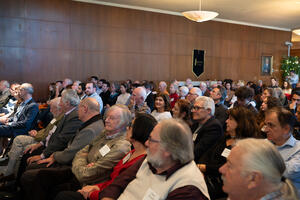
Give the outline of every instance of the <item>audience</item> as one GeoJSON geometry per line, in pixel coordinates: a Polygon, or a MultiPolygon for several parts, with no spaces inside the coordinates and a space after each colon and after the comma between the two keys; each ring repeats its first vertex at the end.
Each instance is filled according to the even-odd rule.
{"type": "Polygon", "coordinates": [[[300,142],[293,137],[294,116],[291,112],[281,107],[276,107],[269,109],[266,113],[265,122],[265,126],[264,131],[266,132],[268,140],[270,140],[277,148],[279,152],[283,158],[286,165],[286,169],[283,175],[291,180],[297,189],[299,195],[300,189],[300,142]]]}
{"type": "Polygon", "coordinates": [[[177,86],[176,82],[172,82],[174,83],[171,83],[170,88],[170,93],[169,97],[170,99],[170,103],[171,109],[173,108],[176,102],[179,98],[178,93],[177,95],[178,89],[178,84],[177,86]]]}
{"type": "Polygon", "coordinates": [[[182,120],[186,123],[191,127],[192,126],[191,115],[191,106],[190,102],[185,99],[179,99],[175,104],[174,108],[172,110],[173,114],[173,118],[178,118],[182,120]]]}
{"type": "MultiPolygon", "coordinates": [[[[272,76],[270,88],[266,88],[262,81],[256,86],[252,80],[244,86],[245,81],[240,79],[237,83],[228,78],[223,81],[201,81],[193,82],[187,78],[187,86],[177,87],[183,83],[176,81],[170,83],[170,96],[165,81],[160,81],[157,94],[153,88],[154,82],[145,80],[123,83],[119,89],[119,82],[109,82],[92,75],[84,84],[79,79],[73,82],[69,78],[49,84],[49,94],[47,104],[43,103],[38,107],[32,99],[33,87],[28,83],[10,85],[8,81],[0,80],[0,135],[5,157],[9,157],[8,165],[0,170],[0,191],[8,190],[20,195],[16,199],[109,199],[141,199],[141,195],[147,198],[153,198],[153,194],[172,199],[214,199],[225,198],[227,192],[230,199],[258,199],[280,194],[286,197],[287,185],[295,184],[296,190],[289,188],[289,192],[300,191],[300,173],[298,141],[299,137],[299,121],[294,125],[299,117],[300,109],[300,92],[299,88],[289,89],[287,80],[284,84],[284,90],[278,87],[278,82],[272,76]],[[244,174],[257,175],[258,179],[232,178],[229,174],[245,168],[244,157],[256,152],[245,146],[241,148],[239,140],[245,138],[256,138],[265,137],[274,144],[283,158],[286,168],[280,168],[279,172],[291,181],[283,181],[275,188],[275,181],[261,169],[247,168],[244,174]],[[193,156],[187,156],[182,160],[185,149],[175,145],[180,141],[182,146],[189,139],[185,136],[189,131],[189,126],[193,132],[190,136],[195,145],[188,145],[193,151],[193,156]],[[47,106],[55,118],[44,128],[36,123],[43,115],[43,108],[47,106]],[[229,172],[225,167],[220,168],[226,161],[227,155],[232,160],[239,156],[241,163],[240,168],[229,172]],[[170,176],[164,184],[156,177],[170,176]],[[145,145],[144,144],[157,120],[158,123],[145,145]],[[183,179],[180,171],[188,169],[183,179]],[[125,128],[130,136],[125,140],[125,128]],[[152,191],[147,191],[146,196],[142,195],[150,186],[152,191]],[[7,147],[7,137],[12,138],[7,147]],[[267,185],[265,189],[258,187],[263,184],[267,185]],[[218,168],[225,178],[222,180],[218,168]],[[20,192],[14,186],[22,187],[20,192]],[[241,191],[233,191],[234,186],[241,191]],[[133,126],[129,123],[134,117],[133,126]],[[227,109],[224,102],[232,108],[227,109]],[[106,123],[104,128],[102,117],[106,123]],[[131,150],[129,140],[133,145],[131,150]],[[251,192],[258,194],[252,196],[251,192]],[[226,130],[225,136],[222,130],[226,130]],[[148,152],[146,157],[146,147],[148,152]]],[[[273,151],[268,145],[263,150],[273,151]]],[[[0,199],[4,198],[4,193],[0,193],[0,199]]],[[[0,165],[6,165],[3,160],[0,165]]]]}
{"type": "Polygon", "coordinates": [[[237,143],[230,152],[226,163],[220,169],[224,183],[223,189],[228,195],[230,200],[260,200],[274,199],[295,200],[300,198],[289,180],[283,177],[286,168],[283,160],[276,148],[268,141],[260,139],[245,139],[237,142],[237,143]]]}
{"type": "Polygon", "coordinates": [[[201,92],[200,88],[196,87],[193,87],[193,89],[192,87],[186,97],[187,100],[193,105],[197,97],[202,96],[202,90],[201,92]]]}
{"type": "Polygon", "coordinates": [[[4,80],[0,81],[0,108],[1,108],[7,104],[9,100],[10,92],[9,87],[10,89],[10,85],[8,81],[4,80]]]}
{"type": "Polygon", "coordinates": [[[146,89],[143,87],[138,87],[133,90],[128,107],[131,113],[133,118],[134,118],[136,113],[145,113],[150,114],[151,110],[150,109],[145,101],[146,97],[146,89]]]}
{"type": "Polygon", "coordinates": [[[202,96],[197,98],[192,108],[192,118],[195,122],[193,126],[192,126],[194,146],[195,162],[198,163],[201,156],[213,146],[223,135],[223,129],[221,123],[214,117],[215,107],[214,101],[209,97],[202,96]]]}
{"type": "Polygon", "coordinates": [[[215,106],[215,115],[214,113],[215,118],[219,120],[222,126],[225,127],[225,121],[226,121],[228,117],[227,112],[228,107],[224,105],[224,101],[226,97],[226,89],[222,86],[217,86],[217,87],[212,89],[210,93],[210,97],[214,100],[215,106]]]}
{"type": "Polygon", "coordinates": [[[11,148],[9,152],[8,151],[9,161],[7,167],[3,173],[0,179],[2,182],[6,181],[10,179],[14,179],[16,174],[19,167],[19,162],[22,155],[25,149],[28,148],[28,145],[32,145],[37,143],[45,139],[49,133],[53,131],[57,126],[57,124],[62,120],[63,116],[61,108],[59,104],[60,100],[60,97],[52,99],[49,103],[50,105],[50,110],[54,117],[47,127],[38,131],[34,130],[29,131],[28,134],[30,135],[20,135],[16,137],[13,141],[12,147],[11,148]]]}
{"type": "Polygon", "coordinates": [[[102,113],[103,107],[103,102],[101,98],[96,92],[96,84],[91,82],[90,83],[86,83],[85,89],[85,93],[87,96],[88,97],[93,98],[97,101],[99,105],[99,109],[100,113],[102,113]]]}
{"type": "Polygon", "coordinates": [[[253,137],[254,138],[259,138],[259,133],[258,126],[254,123],[255,119],[255,115],[250,111],[248,109],[241,106],[239,106],[229,110],[228,109],[229,117],[226,121],[227,126],[226,129],[226,136],[222,136],[211,149],[210,149],[205,153],[201,157],[198,162],[198,166],[202,173],[204,174],[208,189],[211,199],[221,198],[226,196],[222,191],[222,183],[221,175],[217,170],[226,162],[226,158],[222,155],[227,151],[233,146],[236,141],[240,139],[253,137]]]}
{"type": "Polygon", "coordinates": [[[21,100],[21,102],[18,106],[15,112],[10,116],[6,118],[2,118],[1,120],[0,131],[0,137],[14,138],[18,135],[27,134],[27,132],[31,130],[35,125],[35,123],[37,118],[38,110],[38,106],[35,102],[32,97],[34,90],[32,85],[28,83],[23,83],[20,87],[19,92],[19,96],[21,100]]]}
{"type": "Polygon", "coordinates": [[[78,109],[78,117],[83,123],[81,127],[77,130],[75,135],[73,139],[68,142],[68,146],[64,149],[62,149],[51,154],[51,156],[46,159],[41,160],[36,163],[41,169],[34,169],[28,170],[22,175],[21,182],[22,187],[25,194],[23,195],[28,199],[46,199],[48,191],[45,191],[40,183],[40,174],[43,174],[46,180],[56,179],[57,177],[53,176],[53,173],[57,172],[58,173],[67,169],[71,170],[69,167],[76,153],[90,143],[94,138],[100,134],[104,127],[102,121],[99,111],[99,104],[95,99],[91,98],[87,98],[80,102],[78,109]],[[51,167],[51,169],[48,168],[51,167]]]}
{"type": "Polygon", "coordinates": [[[104,182],[94,185],[87,185],[82,188],[76,192],[67,191],[65,192],[61,192],[55,199],[62,199],[66,200],[70,199],[75,200],[75,199],[82,200],[89,198],[91,200],[99,200],[99,193],[113,182],[115,178],[125,170],[142,158],[146,155],[146,148],[145,144],[150,134],[157,122],[152,116],[147,114],[142,113],[137,115],[133,122],[132,126],[127,129],[127,140],[132,144],[133,148],[124,158],[120,160],[116,166],[114,167],[113,171],[110,175],[110,179],[104,182]]]}
{"type": "Polygon", "coordinates": [[[112,184],[107,187],[100,193],[99,198],[103,200],[108,199],[135,200],[159,198],[168,199],[200,200],[209,199],[209,195],[207,189],[202,173],[198,169],[193,159],[193,144],[191,131],[185,123],[172,119],[167,119],[155,126],[146,143],[147,149],[147,157],[136,162],[133,166],[129,168],[117,177],[112,184]]]}
{"type": "Polygon", "coordinates": [[[164,93],[158,93],[160,94],[156,95],[155,102],[155,106],[154,110],[151,114],[159,123],[162,120],[172,118],[172,116],[170,112],[171,108],[170,107],[170,102],[169,95],[168,95],[164,93]]]}
{"type": "Polygon", "coordinates": [[[116,104],[120,104],[127,105],[129,104],[130,95],[127,91],[128,87],[127,89],[127,84],[125,83],[121,83],[120,87],[120,91],[121,93],[117,98],[116,104]]]}

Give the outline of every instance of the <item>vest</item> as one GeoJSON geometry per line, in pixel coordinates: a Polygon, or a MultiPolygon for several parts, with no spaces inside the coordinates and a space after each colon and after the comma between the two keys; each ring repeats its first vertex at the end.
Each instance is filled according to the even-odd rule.
{"type": "Polygon", "coordinates": [[[192,185],[196,187],[209,199],[208,190],[204,178],[202,174],[196,165],[194,161],[192,161],[181,168],[174,173],[166,180],[166,176],[153,174],[153,173],[150,169],[146,158],[139,169],[134,180],[130,182],[124,191],[118,199],[121,200],[143,200],[147,192],[149,192],[149,187],[155,193],[159,196],[158,200],[162,200],[166,199],[169,193],[178,188],[185,186],[192,185]]]}

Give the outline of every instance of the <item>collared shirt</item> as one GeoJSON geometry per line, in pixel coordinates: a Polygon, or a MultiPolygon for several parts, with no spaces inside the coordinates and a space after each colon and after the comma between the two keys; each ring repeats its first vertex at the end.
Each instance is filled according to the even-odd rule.
{"type": "Polygon", "coordinates": [[[261,198],[260,200],[283,200],[281,191],[280,190],[276,190],[276,191],[270,193],[261,198]]]}
{"type": "Polygon", "coordinates": [[[297,189],[298,190],[298,194],[300,194],[300,141],[297,140],[291,135],[289,139],[282,145],[281,146],[277,146],[277,148],[284,160],[286,165],[286,169],[284,173],[284,176],[288,178],[292,181],[294,185],[297,189]]]}

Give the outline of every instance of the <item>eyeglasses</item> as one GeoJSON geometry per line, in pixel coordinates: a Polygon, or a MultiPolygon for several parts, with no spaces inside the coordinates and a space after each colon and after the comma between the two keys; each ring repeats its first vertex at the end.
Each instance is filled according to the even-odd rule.
{"type": "Polygon", "coordinates": [[[158,140],[152,139],[150,135],[148,138],[149,143],[150,142],[156,143],[160,143],[160,141],[158,140]]]}
{"type": "Polygon", "coordinates": [[[196,106],[192,106],[192,108],[190,109],[197,111],[199,111],[201,109],[205,109],[205,107],[196,106]]]}

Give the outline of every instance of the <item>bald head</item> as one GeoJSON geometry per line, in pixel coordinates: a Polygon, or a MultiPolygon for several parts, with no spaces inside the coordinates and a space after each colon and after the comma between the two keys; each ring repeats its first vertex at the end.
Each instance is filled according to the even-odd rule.
{"type": "Polygon", "coordinates": [[[99,104],[96,99],[92,98],[88,97],[90,98],[86,98],[80,102],[78,110],[78,115],[80,120],[84,122],[88,121],[90,119],[96,115],[100,114],[99,111],[99,104]]]}
{"type": "Polygon", "coordinates": [[[87,106],[89,110],[93,112],[98,112],[99,114],[100,107],[99,109],[99,104],[95,98],[89,98],[91,97],[87,98],[86,98],[81,101],[80,104],[83,104],[87,106]]]}

